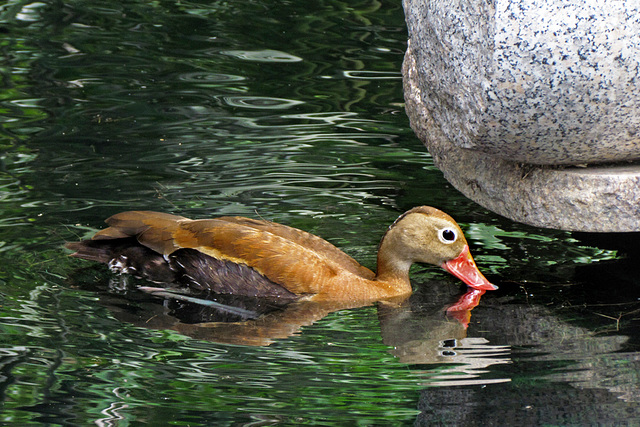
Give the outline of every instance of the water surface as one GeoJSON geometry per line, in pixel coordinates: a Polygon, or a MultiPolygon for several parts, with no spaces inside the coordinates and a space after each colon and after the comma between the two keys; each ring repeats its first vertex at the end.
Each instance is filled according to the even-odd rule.
{"type": "Polygon", "coordinates": [[[252,424],[322,424],[607,425],[640,422],[638,323],[640,305],[637,253],[626,254],[616,236],[612,243],[517,224],[482,209],[448,185],[410,129],[404,111],[400,69],[407,36],[399,2],[377,1],[262,2],[169,2],[9,1],[0,7],[1,64],[0,121],[0,421],[17,425],[252,424]],[[466,327],[443,311],[466,291],[460,283],[437,268],[415,267],[412,276],[416,295],[399,307],[373,306],[328,312],[262,343],[229,343],[228,328],[205,328],[187,305],[155,298],[135,290],[136,282],[113,276],[103,267],[67,258],[62,244],[95,233],[106,217],[129,208],[159,210],[197,218],[226,214],[264,218],[302,228],[329,240],[373,269],[377,244],[386,227],[404,210],[424,203],[450,212],[465,229],[478,265],[501,289],[484,295],[466,327]]]}

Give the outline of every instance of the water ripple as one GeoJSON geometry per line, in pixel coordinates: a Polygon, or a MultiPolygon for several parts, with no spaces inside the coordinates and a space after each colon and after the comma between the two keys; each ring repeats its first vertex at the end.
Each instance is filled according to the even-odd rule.
{"type": "Polygon", "coordinates": [[[344,76],[351,79],[364,80],[377,80],[398,79],[402,79],[402,74],[399,72],[373,71],[369,70],[346,70],[342,72],[344,76]]]}
{"type": "Polygon", "coordinates": [[[295,100],[279,98],[258,96],[225,96],[223,98],[226,104],[233,107],[238,107],[254,109],[273,110],[290,108],[297,105],[304,104],[304,102],[295,100]]]}
{"type": "Polygon", "coordinates": [[[299,62],[303,60],[302,58],[285,52],[269,49],[263,50],[226,50],[219,52],[225,55],[231,56],[242,60],[258,62],[269,62],[280,63],[299,62]]]}
{"type": "Polygon", "coordinates": [[[246,78],[242,76],[230,74],[226,74],[210,72],[191,72],[187,73],[178,74],[177,79],[182,81],[198,83],[218,83],[235,82],[245,80],[246,78]]]}

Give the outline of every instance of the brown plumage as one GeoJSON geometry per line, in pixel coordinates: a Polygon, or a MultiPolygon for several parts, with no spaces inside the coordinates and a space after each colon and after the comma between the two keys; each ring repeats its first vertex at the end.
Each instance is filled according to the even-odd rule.
{"type": "Polygon", "coordinates": [[[469,253],[467,243],[460,228],[450,216],[434,208],[422,206],[410,210],[398,218],[386,232],[379,246],[377,275],[327,241],[304,231],[272,222],[239,217],[223,217],[201,220],[191,220],[180,216],[146,211],[121,212],[105,220],[109,227],[97,233],[92,239],[66,244],[68,248],[75,251],[71,256],[107,263],[115,271],[135,274],[157,282],[177,282],[193,288],[210,290],[214,292],[256,296],[268,296],[294,299],[372,301],[410,294],[409,267],[415,262],[429,263],[443,267],[476,289],[496,289],[479,272],[469,253]]]}

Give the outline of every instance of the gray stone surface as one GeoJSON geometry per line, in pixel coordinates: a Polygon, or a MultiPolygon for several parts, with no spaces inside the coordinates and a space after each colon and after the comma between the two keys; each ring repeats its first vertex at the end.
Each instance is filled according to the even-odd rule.
{"type": "Polygon", "coordinates": [[[588,232],[619,232],[640,231],[640,165],[576,167],[554,167],[530,165],[508,160],[478,151],[457,147],[444,137],[440,128],[431,124],[428,110],[420,101],[420,80],[410,45],[405,58],[403,69],[406,107],[412,126],[418,137],[424,141],[430,141],[427,146],[438,168],[442,170],[446,179],[466,196],[483,206],[510,219],[539,227],[588,232]]]}
{"type": "Polygon", "coordinates": [[[536,226],[576,231],[599,232],[640,232],[640,5],[626,2],[507,0],[403,0],[410,38],[403,68],[406,108],[413,129],[429,150],[447,179],[466,196],[489,209],[514,220],[536,226]]]}
{"type": "Polygon", "coordinates": [[[568,164],[599,163],[640,158],[640,5],[634,2],[613,1],[469,0],[404,0],[405,11],[416,64],[421,75],[420,96],[424,107],[430,112],[432,124],[442,129],[441,137],[460,148],[473,148],[507,159],[536,164],[568,164]]]}

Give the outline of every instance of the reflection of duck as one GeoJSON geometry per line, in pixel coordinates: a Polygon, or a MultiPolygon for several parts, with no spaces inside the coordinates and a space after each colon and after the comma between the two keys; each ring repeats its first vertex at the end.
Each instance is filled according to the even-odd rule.
{"type": "Polygon", "coordinates": [[[446,372],[455,372],[455,378],[461,379],[463,375],[478,375],[472,370],[483,368],[498,363],[505,363],[508,351],[507,347],[491,345],[487,340],[481,337],[467,337],[467,326],[471,316],[470,311],[477,306],[483,291],[472,289],[460,297],[456,303],[447,307],[448,316],[443,316],[443,306],[450,304],[450,297],[442,283],[433,282],[430,289],[421,289],[400,303],[392,304],[382,302],[378,304],[378,316],[383,343],[390,347],[390,351],[400,362],[410,364],[423,364],[454,363],[460,366],[447,368],[446,372]]]}
{"type": "Polygon", "coordinates": [[[97,233],[92,239],[66,245],[75,252],[71,256],[107,263],[114,271],[133,274],[161,283],[180,283],[192,289],[204,289],[219,293],[297,300],[361,302],[381,300],[411,294],[409,268],[415,261],[441,266],[473,288],[481,290],[497,289],[477,269],[461,229],[450,216],[434,208],[422,206],[410,210],[398,218],[386,232],[379,246],[377,274],[359,264],[352,258],[325,240],[303,231],[271,222],[238,217],[223,217],[206,220],[191,220],[183,217],[161,213],[141,211],[124,212],[113,216],[106,221],[109,227],[97,233]]]}
{"type": "MultiPolygon", "coordinates": [[[[366,306],[372,304],[347,301],[315,301],[303,300],[285,301],[281,299],[215,294],[210,292],[168,288],[137,287],[135,283],[130,283],[127,276],[112,277],[106,287],[104,282],[96,282],[94,274],[82,277],[94,269],[83,269],[77,271],[71,281],[77,285],[100,294],[100,303],[107,307],[118,320],[144,328],[173,330],[185,336],[213,342],[257,346],[264,346],[300,333],[304,327],[314,324],[333,312],[366,306]]],[[[451,304],[453,295],[445,283],[431,282],[429,287],[422,287],[416,294],[387,299],[377,304],[383,341],[395,349],[391,352],[401,360],[406,360],[404,354],[420,353],[420,346],[430,347],[419,358],[422,362],[413,361],[408,363],[431,363],[453,359],[448,355],[442,359],[430,356],[440,351],[441,342],[454,342],[466,336],[466,323],[459,318],[469,319],[470,311],[479,303],[479,297],[469,299],[470,295],[481,291],[473,289],[461,296],[452,307],[456,310],[452,315],[444,316],[445,309],[451,304]]]]}

